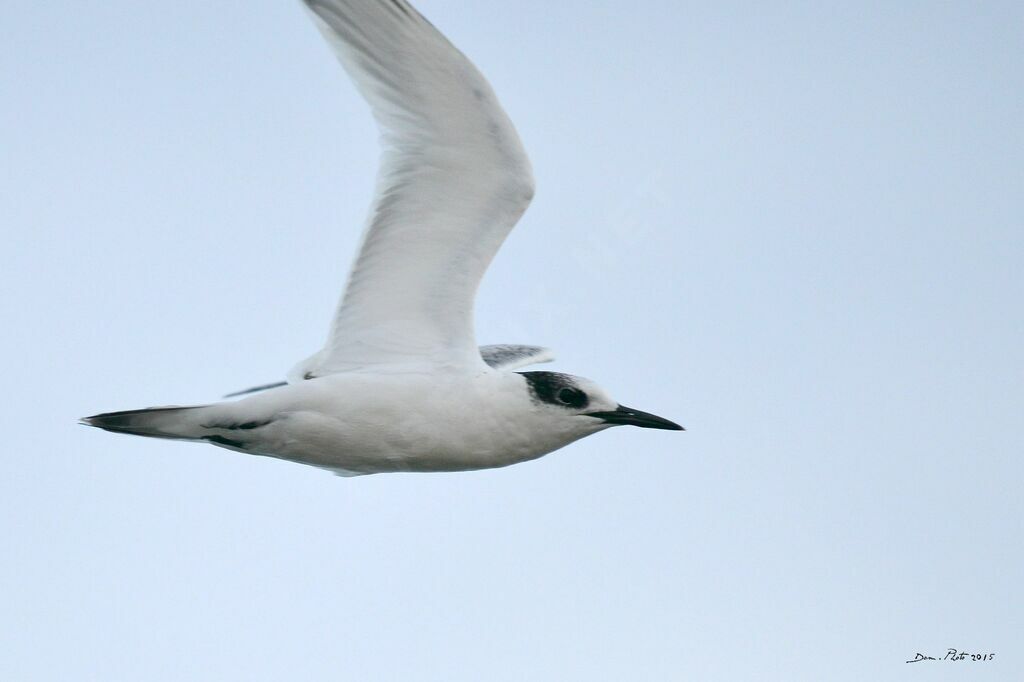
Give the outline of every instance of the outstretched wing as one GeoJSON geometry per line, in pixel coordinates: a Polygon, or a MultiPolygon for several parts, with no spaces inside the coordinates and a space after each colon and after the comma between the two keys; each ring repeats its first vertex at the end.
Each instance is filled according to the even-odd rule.
{"type": "Polygon", "coordinates": [[[304,0],[350,77],[369,104],[382,134],[383,151],[376,192],[362,243],[324,348],[292,371],[293,379],[374,366],[477,366],[481,363],[473,332],[473,305],[478,283],[500,245],[525,210],[533,194],[532,172],[517,134],[487,82],[466,57],[404,0],[304,0]]]}

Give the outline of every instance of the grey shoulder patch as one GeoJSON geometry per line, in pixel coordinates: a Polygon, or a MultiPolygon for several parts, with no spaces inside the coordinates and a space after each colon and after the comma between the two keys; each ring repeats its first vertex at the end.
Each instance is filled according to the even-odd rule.
{"type": "Polygon", "coordinates": [[[484,362],[494,369],[514,369],[534,364],[549,362],[555,358],[552,350],[543,347],[527,345],[503,344],[480,346],[479,351],[484,362]]]}

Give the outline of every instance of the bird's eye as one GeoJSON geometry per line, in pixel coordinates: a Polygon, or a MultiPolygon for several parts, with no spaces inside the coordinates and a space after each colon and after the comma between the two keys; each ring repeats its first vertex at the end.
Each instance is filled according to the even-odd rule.
{"type": "Polygon", "coordinates": [[[558,391],[557,396],[558,401],[565,405],[575,407],[581,407],[587,403],[587,395],[581,390],[574,388],[563,388],[558,391]]]}

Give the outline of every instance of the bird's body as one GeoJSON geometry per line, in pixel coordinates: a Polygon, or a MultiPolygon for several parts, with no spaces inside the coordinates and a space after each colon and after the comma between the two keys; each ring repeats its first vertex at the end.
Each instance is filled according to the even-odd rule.
{"type": "Polygon", "coordinates": [[[485,369],[475,373],[340,373],[263,392],[238,401],[193,408],[170,408],[157,412],[123,413],[129,423],[135,414],[151,423],[162,418],[167,425],[157,425],[165,436],[208,441],[234,450],[315,465],[345,475],[406,471],[455,471],[505,466],[536,458],[609,425],[593,418],[574,423],[548,411],[531,394],[523,374],[485,369]]]}
{"type": "Polygon", "coordinates": [[[452,471],[499,467],[533,459],[617,423],[680,430],[673,422],[620,406],[590,380],[551,372],[516,372],[511,370],[552,359],[546,348],[509,345],[477,348],[472,322],[475,293],[484,270],[533,197],[532,172],[519,138],[488,84],[471,63],[404,0],[304,0],[317,25],[368,102],[383,133],[384,151],[376,195],[362,243],[324,348],[294,367],[286,383],[263,386],[241,400],[194,407],[154,408],[102,414],[84,419],[85,423],[111,431],[154,437],[208,442],[232,450],[309,464],[349,475],[402,471],[452,471]]]}

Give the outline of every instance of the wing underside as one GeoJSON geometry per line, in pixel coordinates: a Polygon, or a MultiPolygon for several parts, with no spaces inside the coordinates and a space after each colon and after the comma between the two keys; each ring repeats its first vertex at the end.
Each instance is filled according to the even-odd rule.
{"type": "Polygon", "coordinates": [[[324,348],[295,369],[298,376],[315,376],[379,365],[470,367],[480,363],[473,332],[473,304],[478,283],[498,248],[529,203],[534,189],[529,162],[513,127],[488,84],[472,64],[405,0],[305,0],[318,26],[372,110],[381,133],[383,148],[377,186],[362,242],[324,348]]]}

